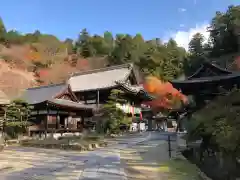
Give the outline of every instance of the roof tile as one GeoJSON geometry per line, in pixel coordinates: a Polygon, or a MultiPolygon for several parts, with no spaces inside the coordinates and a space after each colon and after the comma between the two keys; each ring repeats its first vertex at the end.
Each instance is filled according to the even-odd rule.
{"type": "Polygon", "coordinates": [[[27,89],[24,93],[22,97],[25,100],[30,104],[34,104],[46,101],[47,100],[49,100],[53,98],[58,94],[65,90],[66,89],[68,85],[63,83],[61,84],[56,84],[47,86],[43,86],[32,88],[27,89]]]}
{"type": "Polygon", "coordinates": [[[100,89],[109,88],[113,87],[117,85],[114,81],[124,81],[130,74],[132,70],[133,66],[132,64],[125,64],[123,65],[115,66],[94,70],[84,72],[75,74],[70,78],[68,83],[69,83],[71,87],[74,92],[84,91],[100,89]]]}

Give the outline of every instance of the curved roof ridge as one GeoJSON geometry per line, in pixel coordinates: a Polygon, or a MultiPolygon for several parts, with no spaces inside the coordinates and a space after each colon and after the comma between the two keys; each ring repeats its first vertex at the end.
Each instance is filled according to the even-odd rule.
{"type": "Polygon", "coordinates": [[[118,65],[106,67],[97,69],[83,71],[81,72],[72,73],[72,76],[71,74],[70,78],[74,76],[76,76],[95,73],[106,71],[115,70],[115,69],[128,68],[130,69],[133,68],[133,63],[128,63],[124,64],[118,65]]]}
{"type": "MultiPolygon", "coordinates": [[[[194,76],[197,76],[204,68],[205,67],[212,68],[218,71],[219,72],[225,74],[223,75],[228,75],[233,73],[235,72],[230,71],[219,66],[215,64],[208,62],[203,62],[200,67],[200,68],[197,69],[195,73],[185,79],[190,80],[194,78],[196,77],[194,76]]],[[[197,78],[199,78],[198,76],[197,78]]]]}
{"type": "Polygon", "coordinates": [[[230,73],[234,73],[233,72],[228,70],[225,68],[223,68],[217,65],[218,64],[208,63],[207,62],[204,64],[209,65],[222,71],[230,74],[230,73]]]}

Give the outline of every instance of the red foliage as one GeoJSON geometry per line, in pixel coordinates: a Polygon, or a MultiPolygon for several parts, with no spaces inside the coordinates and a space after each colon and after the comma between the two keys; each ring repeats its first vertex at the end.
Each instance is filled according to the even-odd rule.
{"type": "Polygon", "coordinates": [[[80,66],[84,67],[89,65],[87,60],[86,59],[83,59],[79,60],[79,66],[80,66]]]}
{"type": "Polygon", "coordinates": [[[155,77],[147,77],[143,85],[144,89],[149,93],[155,97],[155,100],[149,102],[145,102],[145,104],[150,105],[152,108],[157,109],[172,109],[176,102],[177,101],[181,101],[184,103],[188,102],[187,101],[187,98],[180,92],[172,86],[172,84],[168,82],[164,82],[155,77]]]}
{"type": "Polygon", "coordinates": [[[89,66],[88,60],[84,59],[80,59],[77,61],[76,68],[81,71],[88,70],[90,69],[90,64],[89,66]]]}
{"type": "Polygon", "coordinates": [[[43,69],[39,70],[39,73],[38,73],[40,77],[44,77],[48,76],[49,73],[47,69],[43,69]]]}

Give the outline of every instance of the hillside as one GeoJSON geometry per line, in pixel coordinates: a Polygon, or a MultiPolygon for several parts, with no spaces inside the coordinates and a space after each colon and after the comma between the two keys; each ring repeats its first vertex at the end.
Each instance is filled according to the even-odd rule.
{"type": "Polygon", "coordinates": [[[39,47],[44,48],[48,48],[43,44],[38,43],[37,50],[33,50],[32,45],[31,46],[27,44],[21,45],[12,45],[7,47],[3,45],[0,45],[0,89],[8,95],[8,97],[13,98],[19,96],[22,90],[34,86],[44,85],[54,83],[59,83],[65,81],[69,76],[73,72],[92,69],[104,67],[107,63],[106,58],[82,58],[75,55],[69,55],[65,53],[62,53],[51,55],[48,54],[43,51],[38,50],[39,47]],[[48,66],[44,65],[49,61],[44,61],[45,59],[49,59],[53,62],[48,66]]]}
{"type": "Polygon", "coordinates": [[[7,70],[2,71],[3,76],[0,85],[4,92],[11,97],[17,96],[21,90],[30,86],[35,86],[61,82],[66,81],[70,74],[74,72],[99,68],[110,65],[117,65],[125,63],[135,63],[145,75],[151,75],[164,80],[171,80],[179,77],[184,74],[187,75],[195,71],[200,65],[203,59],[203,55],[213,62],[223,67],[227,67],[231,69],[239,69],[240,65],[237,52],[239,52],[239,32],[240,6],[229,6],[226,12],[222,12],[220,16],[214,16],[208,28],[210,36],[207,42],[201,33],[195,33],[189,43],[188,53],[184,48],[180,47],[174,39],[170,38],[167,42],[163,42],[160,38],[146,39],[139,33],[134,35],[118,33],[114,36],[111,32],[107,31],[100,35],[96,34],[91,35],[87,29],[82,29],[79,34],[76,40],[71,39],[59,40],[56,36],[42,33],[38,30],[30,33],[23,34],[16,31],[6,29],[4,24],[0,17],[0,58],[7,70]],[[8,90],[11,86],[12,90],[8,90]]]}
{"type": "Polygon", "coordinates": [[[19,70],[15,68],[11,68],[10,65],[2,61],[0,61],[0,88],[9,98],[13,98],[18,96],[21,92],[23,90],[29,87],[31,87],[37,84],[33,73],[21,70],[19,70]]]}

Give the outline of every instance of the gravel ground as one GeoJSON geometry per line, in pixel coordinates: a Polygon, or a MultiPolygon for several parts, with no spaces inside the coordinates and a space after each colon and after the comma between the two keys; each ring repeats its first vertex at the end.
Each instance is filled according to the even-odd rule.
{"type": "Polygon", "coordinates": [[[120,162],[120,150],[125,149],[127,145],[132,145],[144,140],[147,136],[147,133],[140,135],[133,135],[126,137],[117,138],[116,141],[119,143],[114,143],[108,147],[98,149],[94,151],[88,152],[66,151],[49,149],[45,149],[24,147],[7,147],[4,151],[0,152],[0,179],[3,180],[125,180],[126,176],[123,170],[124,168],[120,162]]]}

